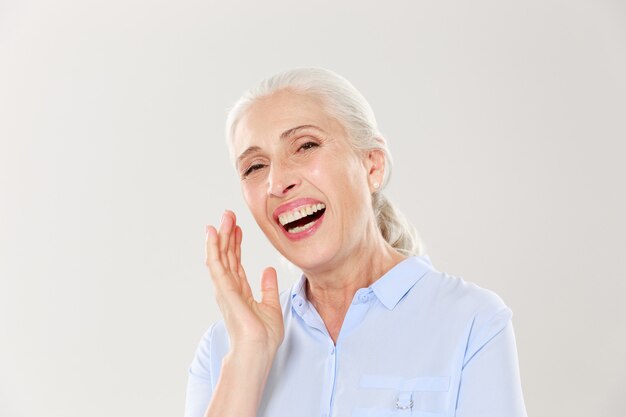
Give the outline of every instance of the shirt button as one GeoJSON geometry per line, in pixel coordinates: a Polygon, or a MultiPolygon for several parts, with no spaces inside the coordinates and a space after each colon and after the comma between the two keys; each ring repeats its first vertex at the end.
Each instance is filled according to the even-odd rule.
{"type": "Polygon", "coordinates": [[[369,299],[369,295],[365,293],[363,293],[359,295],[359,300],[363,303],[367,302],[369,299]]]}
{"type": "Polygon", "coordinates": [[[332,347],[330,350],[330,354],[331,356],[335,354],[335,347],[332,347]]]}

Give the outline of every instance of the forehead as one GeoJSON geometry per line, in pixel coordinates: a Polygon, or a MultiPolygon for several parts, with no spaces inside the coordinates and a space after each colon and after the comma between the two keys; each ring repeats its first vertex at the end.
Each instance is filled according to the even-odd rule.
{"type": "Polygon", "coordinates": [[[326,132],[330,132],[337,129],[341,129],[341,125],[329,115],[325,109],[322,101],[317,97],[287,90],[283,90],[266,97],[260,99],[252,104],[245,112],[237,124],[233,137],[233,144],[236,156],[249,146],[258,146],[264,148],[278,141],[282,133],[299,126],[306,125],[316,126],[326,132]]]}

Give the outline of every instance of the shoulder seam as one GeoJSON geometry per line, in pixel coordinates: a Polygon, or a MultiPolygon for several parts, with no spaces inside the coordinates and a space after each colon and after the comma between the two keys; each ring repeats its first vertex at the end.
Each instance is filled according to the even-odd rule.
{"type": "MultiPolygon", "coordinates": [[[[491,324],[495,322],[499,317],[505,314],[512,315],[512,311],[508,306],[504,306],[496,311],[491,317],[484,325],[480,332],[476,337],[480,338],[485,331],[484,329],[489,328],[491,324]]],[[[489,337],[475,352],[473,352],[469,358],[464,358],[462,368],[463,370],[476,354],[477,354],[494,338],[502,332],[511,321],[511,317],[510,316],[505,325],[494,334],[489,337]]],[[[471,341],[468,338],[468,348],[471,341]]],[[[475,316],[473,321],[477,320],[475,316]]]]}

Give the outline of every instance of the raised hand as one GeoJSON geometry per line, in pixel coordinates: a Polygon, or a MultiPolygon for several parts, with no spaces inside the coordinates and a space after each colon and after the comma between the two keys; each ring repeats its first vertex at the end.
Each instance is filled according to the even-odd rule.
{"type": "Polygon", "coordinates": [[[218,231],[212,226],[207,226],[206,243],[206,263],[215,287],[217,301],[223,316],[229,335],[231,344],[231,352],[239,352],[263,354],[273,357],[283,339],[284,333],[283,317],[279,300],[276,269],[269,267],[264,270],[261,279],[261,301],[257,302],[254,298],[241,262],[241,252],[242,230],[236,223],[236,216],[232,211],[225,211],[218,231]]]}

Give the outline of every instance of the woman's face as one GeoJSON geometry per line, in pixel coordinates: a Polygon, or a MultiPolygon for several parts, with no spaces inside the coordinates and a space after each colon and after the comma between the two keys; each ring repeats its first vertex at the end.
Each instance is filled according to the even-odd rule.
{"type": "Polygon", "coordinates": [[[365,239],[367,226],[376,221],[371,207],[370,184],[378,174],[372,167],[371,153],[355,152],[350,146],[343,125],[327,114],[318,98],[284,90],[255,102],[244,114],[234,131],[233,145],[244,198],[257,223],[274,246],[289,260],[304,270],[323,270],[351,255],[355,255],[365,239]]]}

